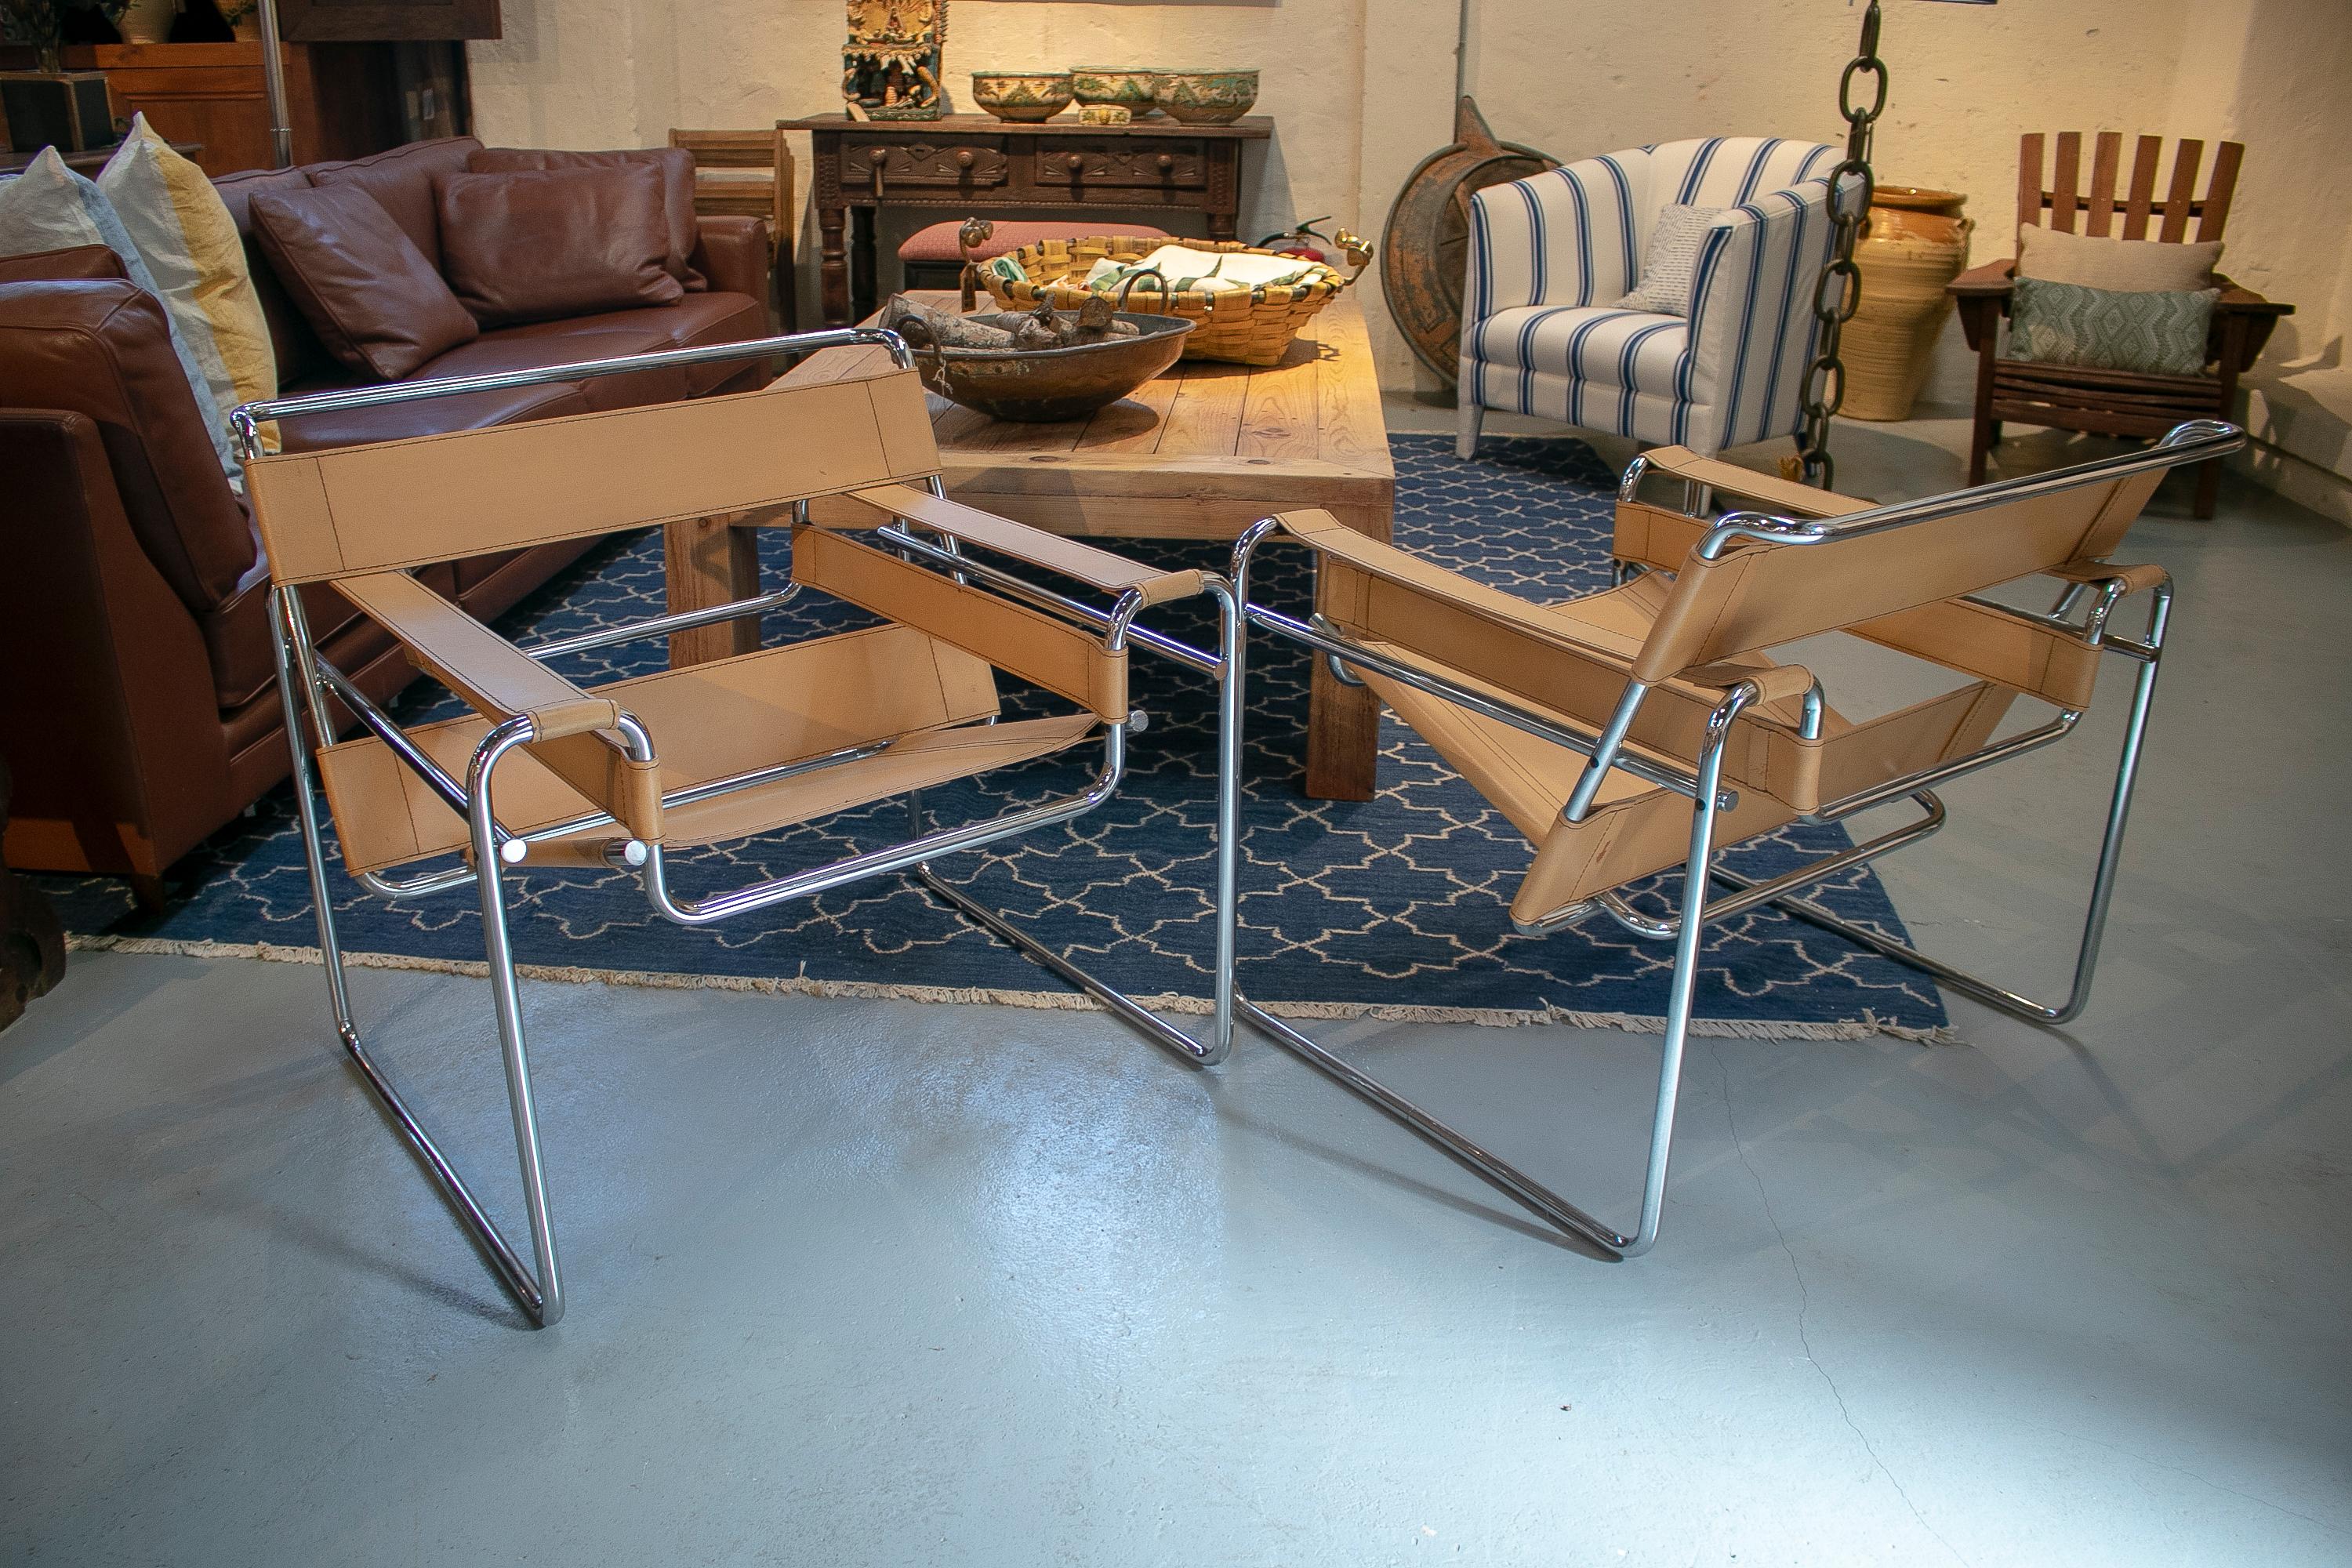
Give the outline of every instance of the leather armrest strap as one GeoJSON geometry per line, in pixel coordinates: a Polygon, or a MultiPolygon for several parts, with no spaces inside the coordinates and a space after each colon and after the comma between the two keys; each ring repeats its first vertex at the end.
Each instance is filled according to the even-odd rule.
{"type": "Polygon", "coordinates": [[[2071,583],[2090,584],[2116,581],[2124,582],[2127,593],[2147,592],[2169,581],[2169,574],[2162,567],[2150,563],[2128,564],[2085,559],[2074,561],[2047,569],[2047,574],[2071,583]]]}
{"type": "Polygon", "coordinates": [[[1198,571],[1163,572],[1081,542],[1056,535],[900,483],[852,491],[845,497],[887,517],[904,519],[958,540],[1023,560],[1113,595],[1139,590],[1147,605],[1191,596],[1202,591],[1203,574],[1198,571]]]}
{"type": "Polygon", "coordinates": [[[1808,668],[1796,665],[1769,665],[1755,666],[1725,663],[1692,667],[1666,684],[1725,691],[1744,681],[1757,686],[1759,695],[1755,708],[1806,695],[1815,680],[1808,668]]]}
{"type": "Polygon", "coordinates": [[[1603,647],[1570,635],[1570,623],[1533,604],[1458,574],[1346,526],[1328,512],[1318,510],[1278,514],[1285,531],[1313,548],[1370,574],[1491,622],[1622,671],[1630,671],[1631,657],[1622,649],[1603,647]]]}
{"type": "Polygon", "coordinates": [[[385,572],[334,580],[336,588],[405,645],[415,660],[493,721],[528,714],[535,732],[526,750],[590,803],[611,813],[635,836],[653,842],[660,837],[662,816],[659,762],[632,760],[609,732],[619,720],[617,702],[592,695],[519,650],[493,631],[403,572],[385,572]]]}
{"type": "Polygon", "coordinates": [[[409,648],[418,662],[484,715],[499,721],[526,714],[531,719],[536,741],[613,728],[618,718],[617,703],[593,696],[520,650],[465,612],[403,572],[385,572],[337,580],[335,587],[409,648]]]}
{"type": "Polygon", "coordinates": [[[1691,480],[1724,492],[1766,503],[1764,510],[1806,518],[1832,517],[1866,510],[1876,503],[1847,497],[1751,470],[1723,460],[1701,457],[1683,447],[1665,447],[1643,454],[1650,470],[1691,480]]]}

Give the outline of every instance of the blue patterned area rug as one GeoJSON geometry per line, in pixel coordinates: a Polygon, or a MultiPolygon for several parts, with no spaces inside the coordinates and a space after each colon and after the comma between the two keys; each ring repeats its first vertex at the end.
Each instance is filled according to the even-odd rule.
{"type": "MultiPolygon", "coordinates": [[[[1654,1029],[1664,1010],[1670,946],[1637,939],[1601,917],[1543,939],[1516,934],[1506,910],[1531,854],[1525,840],[1405,728],[1384,723],[1378,798],[1360,805],[1310,801],[1298,795],[1309,666],[1304,651],[1257,637],[1250,647],[1240,975],[1245,993],[1286,1014],[1512,1024],[1559,1020],[1654,1029]]],[[[856,885],[712,929],[687,930],[659,919],[622,873],[556,868],[509,879],[510,923],[518,958],[540,977],[1050,1005],[1090,1005],[898,877],[856,885]]],[[[1067,826],[940,862],[939,872],[1120,987],[1197,1011],[1207,984],[1213,808],[1213,690],[1192,672],[1139,654],[1134,681],[1151,722],[1131,748],[1129,783],[1108,804],[1067,826]]],[[[1398,437],[1398,542],[1523,596],[1554,601],[1605,584],[1613,476],[1579,442],[1496,439],[1476,463],[1457,462],[1442,437],[1398,437]]],[[[178,866],[172,907],[156,916],[132,912],[121,884],[100,879],[46,879],[80,946],[316,960],[316,933],[287,788],[178,866]]],[[[1939,1037],[1948,1020],[1931,984],[1907,970],[1768,909],[1709,930],[1696,1009],[1707,1033],[1801,1037],[1939,1037]]],[[[397,906],[368,895],[336,871],[338,928],[354,963],[480,973],[480,922],[471,889],[397,906]]],[[[505,630],[559,637],[661,608],[659,536],[649,532],[603,547],[516,609],[505,630]]],[[[904,836],[908,813],[893,802],[762,839],[719,846],[673,860],[673,885],[688,897],[796,869],[904,836]]],[[[929,794],[935,822],[967,820],[1065,792],[1092,770],[1096,752],[1080,752],[929,794]]],[[[1769,873],[1849,844],[1842,828],[1795,826],[1731,863],[1769,873]]],[[[1902,931],[1881,884],[1866,868],[1847,872],[1819,896],[1845,917],[1902,931]]],[[[643,642],[573,656],[562,668],[576,679],[603,679],[662,667],[663,645],[643,642]]],[[[812,592],[772,618],[771,638],[850,627],[864,617],[812,592]]],[[[1286,546],[1264,555],[1261,597],[1303,607],[1309,585],[1303,559],[1286,546]]],[[[1222,565],[1222,546],[1135,542],[1121,548],[1173,564],[1222,565]]],[[[1202,647],[1214,644],[1210,616],[1177,605],[1151,623],[1202,647]]],[[[790,542],[778,531],[761,536],[770,581],[782,577],[790,542]]],[[[404,719],[456,710],[446,696],[417,695],[401,709],[404,719]]],[[[1678,874],[1637,900],[1664,913],[1678,874]]]]}

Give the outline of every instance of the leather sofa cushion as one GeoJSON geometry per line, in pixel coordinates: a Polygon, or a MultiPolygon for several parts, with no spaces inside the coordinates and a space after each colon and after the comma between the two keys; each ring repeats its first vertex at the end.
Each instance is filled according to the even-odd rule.
{"type": "Polygon", "coordinates": [[[256,195],[251,203],[255,228],[271,266],[328,350],[343,364],[385,381],[403,379],[435,356],[478,336],[478,325],[425,257],[367,191],[347,184],[256,195]]]}
{"type": "MultiPolygon", "coordinates": [[[[476,342],[440,356],[425,367],[418,379],[537,370],[572,363],[614,358],[656,352],[675,346],[659,328],[640,327],[630,319],[641,312],[614,312],[605,319],[628,323],[548,335],[520,335],[507,328],[487,331],[476,342]]],[[[590,410],[598,412],[681,400],[688,395],[684,367],[668,367],[580,380],[570,384],[579,387],[590,410]]]]}
{"type": "MultiPolygon", "coordinates": [[[[216,704],[223,710],[233,709],[275,688],[275,658],[270,641],[269,584],[266,578],[254,582],[198,620],[213,675],[216,704]]],[[[361,617],[358,609],[327,584],[308,584],[299,591],[313,636],[324,644],[361,617]]]]}
{"type": "MultiPolygon", "coordinates": [[[[576,384],[567,383],[457,395],[425,401],[319,414],[281,419],[285,451],[301,452],[475,428],[536,418],[591,412],[584,394],[576,384]]],[[[341,389],[323,380],[294,388],[288,395],[341,389]]],[[[355,378],[350,384],[374,384],[355,378]]]]}
{"type": "Polygon", "coordinates": [[[257,548],[246,511],[223,479],[208,431],[171,342],[162,307],[152,296],[124,279],[10,283],[0,300],[0,405],[67,410],[85,415],[98,425],[129,521],[144,552],[191,614],[201,616],[229,596],[257,561],[257,548]]]}
{"type": "Polygon", "coordinates": [[[242,171],[215,177],[213,184],[244,239],[249,270],[268,323],[281,387],[326,371],[333,361],[275,274],[253,231],[250,205],[255,195],[311,188],[307,170],[299,167],[293,169],[242,171]]]}
{"type": "Polygon", "coordinates": [[[354,186],[373,196],[436,270],[441,265],[442,254],[434,178],[438,174],[464,172],[472,154],[481,150],[480,142],[469,136],[416,142],[356,160],[307,165],[310,184],[322,187],[354,186]]]}
{"type": "Polygon", "coordinates": [[[127,274],[120,258],[105,245],[86,245],[9,257],[0,257],[0,283],[32,281],[103,280],[126,279],[127,274]]]}
{"type": "Polygon", "coordinates": [[[669,247],[659,171],[645,163],[443,175],[436,181],[444,233],[443,271],[461,302],[485,325],[572,318],[578,315],[675,302],[684,290],[664,264],[669,247]]]}
{"type": "Polygon", "coordinates": [[[688,292],[701,291],[710,285],[690,261],[698,245],[698,225],[695,203],[695,168],[692,154],[681,148],[632,149],[601,152],[500,148],[488,148],[473,152],[466,166],[474,172],[561,169],[647,163],[660,171],[668,240],[665,267],[688,292]]]}
{"type": "MultiPolygon", "coordinates": [[[[565,321],[528,323],[504,329],[500,335],[520,338],[551,336],[575,331],[637,330],[659,332],[667,341],[663,346],[682,348],[750,340],[768,334],[769,325],[765,304],[747,295],[717,290],[687,296],[670,306],[583,316],[565,321]]],[[[700,396],[742,374],[751,360],[684,367],[688,395],[700,396]]]]}
{"type": "MultiPolygon", "coordinates": [[[[383,703],[416,676],[414,665],[395,651],[394,639],[328,587],[316,594],[305,588],[304,609],[312,618],[312,631],[327,658],[383,703]],[[390,654],[398,669],[393,679],[359,678],[390,654]],[[331,634],[322,628],[331,621],[341,628],[331,634]]],[[[269,647],[265,588],[252,595],[261,613],[238,604],[239,646],[254,647],[270,667],[260,683],[245,701],[221,710],[218,720],[231,755],[233,773],[252,763],[240,762],[241,755],[265,740],[272,750],[260,759],[260,789],[287,775],[286,747],[269,647]]],[[[447,563],[435,563],[415,573],[419,581],[446,598],[457,595],[455,574],[447,563]]],[[[243,780],[233,780],[242,799],[259,792],[243,780]]]]}

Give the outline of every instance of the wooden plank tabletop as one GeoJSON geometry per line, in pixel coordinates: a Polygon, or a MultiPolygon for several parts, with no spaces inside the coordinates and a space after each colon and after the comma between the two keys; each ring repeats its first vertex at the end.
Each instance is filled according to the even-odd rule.
{"type": "MultiPolygon", "coordinates": [[[[1260,518],[1286,510],[1325,509],[1343,524],[1384,542],[1391,536],[1395,480],[1362,308],[1349,290],[1312,318],[1277,365],[1261,367],[1186,359],[1130,395],[1083,420],[1045,426],[996,421],[934,397],[929,403],[949,496],[982,510],[1056,533],[1112,539],[1154,537],[1231,541],[1260,518]]],[[[1375,787],[1381,709],[1370,689],[1341,686],[1319,660],[1314,662],[1304,786],[1312,797],[1369,800],[1375,787]]],[[[746,551],[719,560],[689,523],[670,527],[671,608],[686,608],[744,596],[758,586],[746,551]]],[[[888,368],[881,349],[826,350],[794,368],[786,380],[816,383],[888,368]]],[[[818,499],[810,512],[821,523],[870,521],[851,503],[818,499]]],[[[953,293],[930,292],[923,298],[953,310],[953,293]]]]}
{"type": "MultiPolygon", "coordinates": [[[[1304,506],[1387,510],[1392,502],[1394,478],[1361,306],[1352,293],[1341,295],[1308,322],[1279,363],[1266,367],[1186,359],[1135,393],[1083,420],[1037,425],[995,420],[932,396],[929,400],[946,485],[959,498],[1055,531],[1130,536],[1231,537],[1267,511],[1304,506]]],[[[879,369],[887,362],[880,349],[825,350],[790,374],[793,381],[824,381],[879,369]]],[[[952,292],[929,292],[919,297],[952,310],[952,292]]]]}

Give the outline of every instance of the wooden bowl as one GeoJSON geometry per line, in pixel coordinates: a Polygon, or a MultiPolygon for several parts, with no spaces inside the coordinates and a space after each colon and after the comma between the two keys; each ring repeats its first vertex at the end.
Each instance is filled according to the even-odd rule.
{"type": "Polygon", "coordinates": [[[1083,418],[1127,395],[1176,363],[1193,322],[1178,317],[1121,314],[1115,318],[1136,326],[1138,336],[1110,338],[1097,343],[1025,352],[923,348],[916,351],[916,366],[926,387],[939,396],[995,418],[1024,422],[1055,422],[1083,418]]]}
{"type": "Polygon", "coordinates": [[[1074,88],[1071,74],[1066,72],[975,72],[971,74],[973,100],[989,113],[1010,122],[1034,122],[1049,119],[1074,101],[1074,88]]]}

